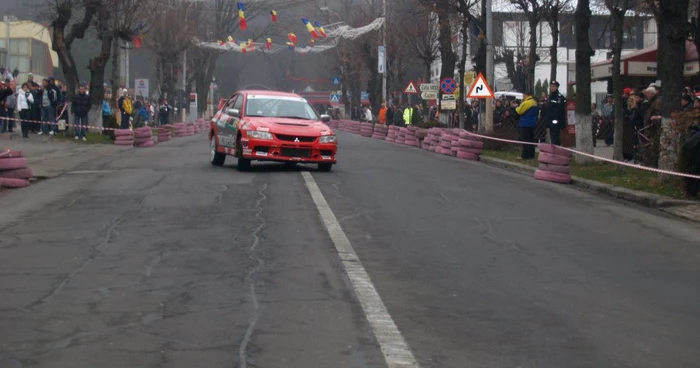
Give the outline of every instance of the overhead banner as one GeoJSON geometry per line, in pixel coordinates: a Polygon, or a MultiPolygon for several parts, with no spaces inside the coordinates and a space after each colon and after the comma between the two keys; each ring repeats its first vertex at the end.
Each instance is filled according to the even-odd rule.
{"type": "Polygon", "coordinates": [[[380,74],[384,74],[385,72],[386,60],[386,56],[385,47],[383,46],[379,46],[378,49],[378,73],[380,74]]]}

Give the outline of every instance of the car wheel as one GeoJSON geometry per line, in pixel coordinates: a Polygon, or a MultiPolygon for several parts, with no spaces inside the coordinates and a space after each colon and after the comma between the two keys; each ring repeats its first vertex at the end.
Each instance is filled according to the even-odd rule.
{"type": "Polygon", "coordinates": [[[330,172],[332,168],[333,163],[319,163],[318,166],[318,170],[322,172],[330,172]]]}
{"type": "Polygon", "coordinates": [[[211,139],[210,140],[210,160],[211,164],[217,166],[222,166],[224,163],[227,155],[217,152],[216,147],[217,149],[216,142],[216,137],[212,135],[211,139]]]}
{"type": "Polygon", "coordinates": [[[243,157],[241,143],[239,138],[236,142],[236,144],[237,169],[242,172],[249,171],[251,167],[251,160],[243,157]]]}

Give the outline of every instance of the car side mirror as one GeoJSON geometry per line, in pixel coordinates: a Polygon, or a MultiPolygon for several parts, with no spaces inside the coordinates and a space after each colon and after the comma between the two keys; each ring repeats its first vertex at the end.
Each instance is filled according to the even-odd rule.
{"type": "Polygon", "coordinates": [[[236,118],[240,117],[240,111],[237,109],[230,108],[232,109],[227,109],[227,114],[232,117],[236,118]]]}
{"type": "Polygon", "coordinates": [[[325,123],[326,123],[330,122],[331,118],[329,115],[324,114],[322,115],[321,116],[321,121],[325,123]]]}

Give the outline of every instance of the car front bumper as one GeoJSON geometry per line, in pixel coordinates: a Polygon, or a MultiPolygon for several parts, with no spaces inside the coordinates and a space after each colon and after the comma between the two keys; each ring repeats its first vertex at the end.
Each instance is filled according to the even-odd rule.
{"type": "Polygon", "coordinates": [[[269,161],[319,163],[336,163],[337,144],[331,143],[291,143],[275,140],[245,139],[241,139],[243,157],[252,160],[269,161]]]}

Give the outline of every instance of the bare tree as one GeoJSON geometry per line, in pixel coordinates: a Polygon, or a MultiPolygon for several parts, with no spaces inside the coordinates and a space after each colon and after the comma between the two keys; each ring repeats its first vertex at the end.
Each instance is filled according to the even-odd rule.
{"type": "Polygon", "coordinates": [[[539,59],[537,52],[537,30],[540,23],[546,17],[545,4],[539,0],[510,0],[512,4],[516,5],[525,15],[528,21],[529,33],[529,44],[527,64],[527,91],[532,93],[535,83],[535,72],[536,64],[539,59]]]}
{"type": "Polygon", "coordinates": [[[412,25],[406,28],[401,32],[407,44],[410,45],[415,56],[422,62],[425,69],[425,76],[428,81],[431,75],[431,69],[432,65],[438,58],[440,54],[440,46],[438,40],[439,33],[434,21],[436,20],[429,7],[421,4],[417,4],[416,8],[404,16],[404,23],[412,25]]]}
{"type": "Polygon", "coordinates": [[[564,11],[568,11],[570,7],[570,0],[545,0],[545,8],[546,14],[545,18],[549,26],[551,33],[552,44],[550,47],[550,81],[557,81],[558,52],[559,34],[560,33],[559,22],[559,16],[564,11]]]}
{"type": "MultiPolygon", "coordinates": [[[[590,58],[594,55],[594,51],[590,45],[589,32],[591,17],[590,0],[578,0],[575,13],[576,61],[576,112],[575,110],[576,145],[577,149],[586,153],[593,154],[594,150],[593,143],[593,130],[591,114],[591,65],[590,58]]],[[[581,155],[576,155],[575,160],[580,163],[592,162],[591,158],[581,155]]]]}
{"type": "Polygon", "coordinates": [[[109,22],[109,30],[115,34],[112,40],[111,50],[112,68],[110,78],[112,101],[112,105],[116,106],[118,97],[119,79],[119,60],[121,45],[123,40],[126,48],[133,35],[137,28],[145,22],[142,15],[148,13],[151,9],[152,3],[147,1],[135,0],[108,0],[107,5],[111,14],[109,22]]]}
{"type": "Polygon", "coordinates": [[[621,64],[621,57],[625,16],[631,5],[631,0],[605,0],[605,5],[609,12],[612,24],[612,45],[611,49],[612,53],[612,78],[614,98],[614,104],[617,108],[614,109],[614,151],[613,158],[616,160],[623,160],[623,114],[622,87],[621,64]]]}

